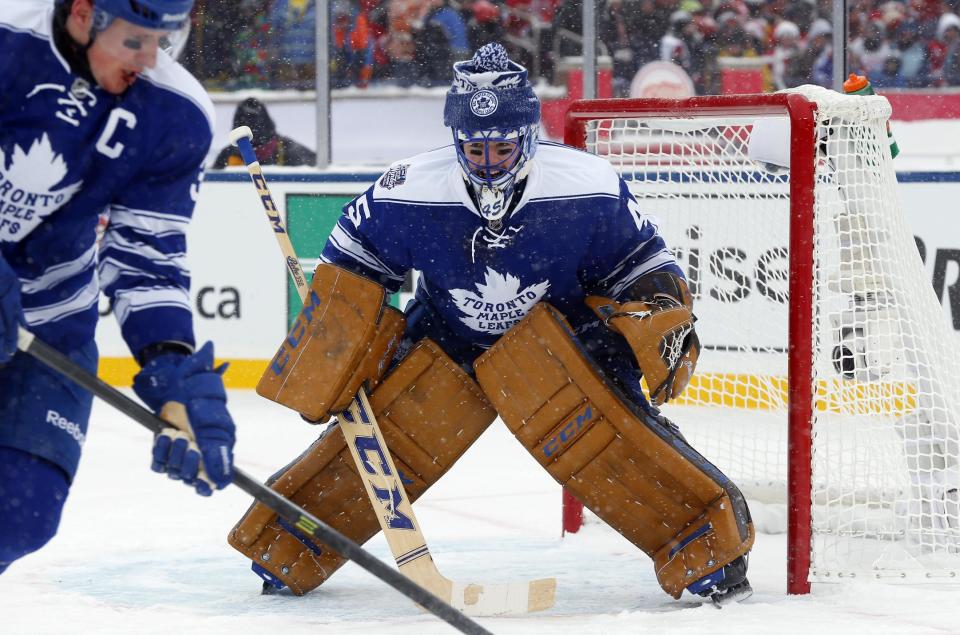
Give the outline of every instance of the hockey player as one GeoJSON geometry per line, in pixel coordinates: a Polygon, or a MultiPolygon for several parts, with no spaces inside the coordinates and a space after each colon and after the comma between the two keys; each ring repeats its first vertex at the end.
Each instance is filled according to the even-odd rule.
{"type": "Polygon", "coordinates": [[[185,404],[195,439],[158,435],[153,448],[152,468],[207,494],[230,483],[234,426],[227,409],[221,368],[214,368],[211,343],[195,352],[184,234],[193,210],[203,162],[211,141],[212,105],[198,83],[160,48],[185,31],[194,0],[6,0],[0,7],[0,226],[0,573],[12,562],[42,547],[56,532],[87,433],[93,396],[16,349],[17,327],[24,327],[94,373],[99,359],[94,339],[100,289],[111,298],[125,341],[141,366],[133,390],[156,412],[169,400],[185,404]],[[97,228],[102,212],[110,219],[98,249],[97,228]],[[202,464],[209,480],[197,476],[202,464]]]}
{"type": "MultiPolygon", "coordinates": [[[[374,388],[371,403],[412,501],[436,481],[499,414],[537,461],[595,512],[654,559],[660,585],[675,598],[685,589],[722,601],[749,596],[745,557],[754,539],[749,513],[737,488],[692,448],[655,406],[679,394],[690,379],[699,351],[691,314],[692,300],[680,268],[660,236],[655,219],[645,214],[607,160],[561,145],[537,140],[541,107],[522,67],[508,59],[505,48],[495,43],[480,48],[471,60],[455,63],[453,85],[446,98],[444,118],[454,144],[394,163],[372,187],[349,203],[326,244],[303,312],[258,388],[260,393],[296,409],[310,419],[341,411],[360,381],[374,388]],[[410,269],[421,272],[415,299],[405,308],[405,330],[379,303],[377,292],[397,292],[410,269]],[[401,340],[391,371],[380,381],[393,339],[401,340]],[[640,387],[644,375],[650,397],[640,387]]],[[[274,479],[274,487],[362,543],[379,529],[340,434],[334,427],[274,479]]],[[[255,561],[254,569],[271,584],[302,594],[321,584],[344,561],[324,546],[315,544],[260,505],[254,505],[229,535],[231,544],[255,561]]]]}

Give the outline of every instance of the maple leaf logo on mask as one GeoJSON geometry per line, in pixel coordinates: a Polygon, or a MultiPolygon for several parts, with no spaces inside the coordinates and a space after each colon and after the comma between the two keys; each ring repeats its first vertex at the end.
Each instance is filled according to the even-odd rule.
{"type": "Polygon", "coordinates": [[[0,147],[0,207],[4,212],[0,219],[0,241],[11,241],[18,240],[33,230],[47,216],[67,203],[81,187],[82,180],[58,189],[53,189],[68,174],[68,166],[61,156],[54,151],[48,137],[45,132],[40,139],[34,141],[25,152],[19,145],[14,145],[10,158],[0,147]]]}
{"type": "Polygon", "coordinates": [[[460,318],[462,322],[475,331],[492,334],[502,334],[524,317],[529,311],[548,291],[550,284],[547,280],[520,289],[520,279],[509,274],[502,274],[488,267],[486,271],[484,283],[475,284],[477,292],[463,289],[453,289],[449,292],[457,307],[465,315],[460,318]]]}

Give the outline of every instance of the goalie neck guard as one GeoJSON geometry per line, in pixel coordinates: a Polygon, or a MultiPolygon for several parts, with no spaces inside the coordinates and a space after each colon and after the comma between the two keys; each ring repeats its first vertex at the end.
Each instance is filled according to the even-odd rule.
{"type": "Polygon", "coordinates": [[[498,221],[506,214],[518,182],[525,178],[536,150],[540,117],[540,103],[527,77],[527,70],[508,58],[506,50],[498,43],[490,43],[477,50],[472,59],[455,63],[453,84],[447,94],[444,111],[444,124],[451,128],[459,163],[466,179],[474,188],[480,213],[488,221],[498,221]]]}

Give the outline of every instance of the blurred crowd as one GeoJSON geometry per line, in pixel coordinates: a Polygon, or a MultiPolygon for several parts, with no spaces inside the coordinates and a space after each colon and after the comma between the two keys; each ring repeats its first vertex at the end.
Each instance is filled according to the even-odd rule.
{"type": "MultiPolygon", "coordinates": [[[[487,42],[498,40],[541,81],[561,84],[566,58],[582,54],[582,0],[320,0],[319,6],[329,8],[331,81],[335,88],[377,85],[432,86],[449,84],[451,64],[487,42]]],[[[832,0],[597,0],[599,54],[611,59],[614,91],[624,96],[637,70],[652,60],[672,61],[687,70],[699,95],[721,93],[721,74],[725,66],[751,64],[762,70],[764,89],[771,90],[807,83],[832,84],[832,0]]],[[[316,0],[197,0],[191,38],[182,60],[210,89],[271,88],[312,88],[316,69],[316,0]]],[[[879,88],[960,87],[960,0],[848,0],[848,69],[867,76],[879,88]]]]}

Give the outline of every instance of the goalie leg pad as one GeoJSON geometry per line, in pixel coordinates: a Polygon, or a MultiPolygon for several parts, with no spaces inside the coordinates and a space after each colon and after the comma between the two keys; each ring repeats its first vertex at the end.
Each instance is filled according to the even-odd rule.
{"type": "Polygon", "coordinates": [[[378,283],[333,265],[321,264],[316,269],[308,296],[290,331],[258,383],[256,390],[261,396],[298,411],[311,421],[325,421],[327,415],[345,410],[361,385],[367,382],[372,389],[387,369],[403,333],[405,322],[402,314],[385,304],[385,289],[378,283]]]}
{"type": "MultiPolygon", "coordinates": [[[[437,481],[496,418],[496,412],[473,380],[432,341],[423,339],[370,396],[371,405],[411,501],[415,500],[437,481]]],[[[331,426],[310,448],[271,480],[271,487],[356,542],[363,543],[376,534],[380,527],[343,435],[337,426],[331,426]]],[[[274,511],[256,502],[229,533],[228,542],[299,596],[321,585],[346,560],[326,545],[285,530],[274,511]]]]}
{"type": "Polygon", "coordinates": [[[686,443],[666,419],[644,413],[622,397],[581,349],[567,321],[552,307],[542,302],[474,363],[479,382],[512,432],[550,474],[602,519],[653,558],[658,579],[665,592],[679,599],[684,588],[750,550],[754,539],[753,525],[743,497],[730,480],[686,443]]]}

